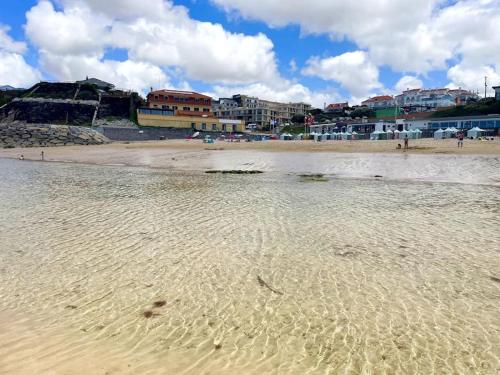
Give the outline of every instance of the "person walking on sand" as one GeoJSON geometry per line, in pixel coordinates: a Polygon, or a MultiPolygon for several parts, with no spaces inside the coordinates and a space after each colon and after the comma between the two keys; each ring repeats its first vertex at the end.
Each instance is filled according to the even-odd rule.
{"type": "Polygon", "coordinates": [[[19,160],[24,160],[24,156],[22,153],[19,158],[19,160]]]}
{"type": "Polygon", "coordinates": [[[45,160],[44,157],[44,151],[41,151],[41,160],[44,161],[45,160]]]}
{"type": "Polygon", "coordinates": [[[407,134],[406,133],[404,140],[404,148],[406,151],[409,147],[409,139],[407,134]]]}
{"type": "Polygon", "coordinates": [[[459,132],[457,136],[458,140],[457,145],[458,143],[458,148],[463,148],[464,134],[463,132],[459,132]]]}

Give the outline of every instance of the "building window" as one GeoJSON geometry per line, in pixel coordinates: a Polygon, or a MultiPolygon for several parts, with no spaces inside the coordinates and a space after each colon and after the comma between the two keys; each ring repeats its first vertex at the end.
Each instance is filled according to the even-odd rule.
{"type": "Polygon", "coordinates": [[[232,125],[233,131],[234,132],[238,131],[237,130],[237,125],[234,124],[232,125]]]}
{"type": "Polygon", "coordinates": [[[206,130],[207,126],[206,127],[206,123],[202,123],[202,128],[201,126],[202,130],[206,130]]]}
{"type": "Polygon", "coordinates": [[[210,110],[208,108],[204,108],[203,111],[204,112],[209,112],[210,110]]]}
{"type": "Polygon", "coordinates": [[[196,129],[196,123],[191,123],[191,129],[194,130],[196,129]]]}
{"type": "Polygon", "coordinates": [[[154,97],[155,100],[158,100],[158,96],[156,94],[154,97]]]}
{"type": "Polygon", "coordinates": [[[199,108],[194,108],[195,113],[196,112],[199,112],[199,108]]]}
{"type": "Polygon", "coordinates": [[[222,127],[222,131],[224,131],[225,133],[226,129],[226,124],[223,124],[222,127]]]}
{"type": "Polygon", "coordinates": [[[217,125],[216,124],[212,124],[212,129],[213,131],[217,130],[217,125]]]}
{"type": "Polygon", "coordinates": [[[190,111],[190,107],[183,107],[183,110],[186,111],[190,111]]]}

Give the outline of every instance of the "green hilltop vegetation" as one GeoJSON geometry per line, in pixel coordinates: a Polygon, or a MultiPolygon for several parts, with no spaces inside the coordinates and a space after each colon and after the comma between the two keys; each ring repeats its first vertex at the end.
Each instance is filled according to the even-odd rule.
{"type": "Polygon", "coordinates": [[[479,100],[476,102],[465,105],[459,105],[455,107],[434,112],[431,117],[435,118],[448,117],[474,116],[481,115],[500,114],[500,102],[494,98],[485,98],[479,100]]]}

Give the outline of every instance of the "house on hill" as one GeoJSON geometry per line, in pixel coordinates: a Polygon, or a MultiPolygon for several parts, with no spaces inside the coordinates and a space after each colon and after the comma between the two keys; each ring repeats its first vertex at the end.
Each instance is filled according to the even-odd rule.
{"type": "Polygon", "coordinates": [[[116,87],[113,84],[100,80],[96,78],[90,78],[86,77],[86,80],[76,81],[76,83],[81,85],[86,84],[93,85],[97,87],[98,89],[106,91],[111,90],[112,90],[116,87]]]}

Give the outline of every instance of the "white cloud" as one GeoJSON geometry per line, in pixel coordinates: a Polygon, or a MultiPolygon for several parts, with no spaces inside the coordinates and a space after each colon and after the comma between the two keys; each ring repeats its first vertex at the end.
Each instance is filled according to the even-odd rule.
{"type": "Polygon", "coordinates": [[[302,70],[302,74],[310,76],[316,76],[326,80],[337,81],[355,97],[359,97],[366,96],[375,91],[382,88],[379,78],[379,72],[376,66],[369,61],[367,54],[363,51],[355,51],[353,52],[348,52],[338,56],[321,59],[318,57],[313,57],[308,60],[306,67],[302,70]]]}
{"type": "Polygon", "coordinates": [[[423,73],[438,69],[447,69],[449,59],[462,59],[467,62],[474,61],[477,66],[481,64],[493,64],[500,60],[500,34],[497,29],[500,22],[500,0],[461,0],[452,2],[445,0],[359,0],[355,1],[335,0],[311,0],[306,2],[294,0],[274,0],[258,1],[236,0],[211,0],[231,14],[236,13],[245,18],[262,20],[272,27],[279,27],[291,24],[299,24],[303,32],[310,33],[328,34],[334,40],[346,38],[354,42],[359,47],[368,51],[371,60],[378,65],[388,65],[397,71],[423,73]]]}
{"type": "Polygon", "coordinates": [[[0,85],[10,85],[16,87],[28,87],[40,80],[40,73],[26,62],[22,54],[27,50],[26,43],[13,40],[8,34],[9,28],[0,24],[0,85]]]}
{"type": "Polygon", "coordinates": [[[500,85],[500,66],[488,65],[469,67],[462,64],[458,64],[449,69],[448,74],[448,78],[450,81],[449,87],[456,88],[460,87],[474,91],[478,90],[480,96],[484,96],[484,76],[488,77],[488,85],[487,96],[494,96],[494,90],[490,87],[500,85]]]}
{"type": "MultiPolygon", "coordinates": [[[[247,83],[275,79],[278,75],[272,41],[263,34],[250,36],[226,31],[221,25],[208,22],[200,22],[190,18],[186,8],[174,5],[169,1],[155,0],[148,2],[147,7],[136,1],[61,0],[62,10],[57,10],[49,0],[42,0],[28,12],[26,30],[28,37],[42,51],[44,59],[53,59],[57,56],[64,56],[69,58],[60,60],[62,64],[74,61],[70,56],[80,56],[88,61],[90,57],[97,63],[103,63],[103,57],[107,48],[123,48],[127,50],[129,59],[134,62],[148,63],[163,69],[180,68],[188,78],[201,80],[212,83],[247,83]]],[[[74,67],[62,67],[48,72],[58,77],[63,70],[73,71],[74,67]]],[[[43,63],[47,68],[54,65],[43,63]]]]}
{"type": "Polygon", "coordinates": [[[66,55],[42,54],[41,61],[44,69],[51,72],[64,81],[77,80],[85,79],[86,76],[93,77],[99,77],[113,83],[119,88],[135,90],[139,92],[146,93],[150,87],[171,87],[169,79],[161,69],[149,63],[130,61],[130,60],[122,62],[102,59],[98,56],[78,56],[66,55]]]}
{"type": "Polygon", "coordinates": [[[395,88],[396,92],[399,93],[408,89],[415,89],[422,88],[423,86],[423,82],[418,78],[414,76],[411,76],[408,75],[404,76],[396,83],[395,88]]]}

